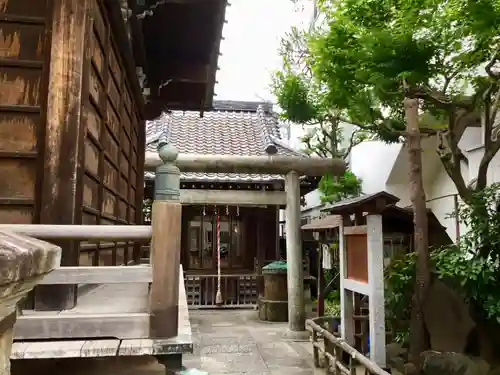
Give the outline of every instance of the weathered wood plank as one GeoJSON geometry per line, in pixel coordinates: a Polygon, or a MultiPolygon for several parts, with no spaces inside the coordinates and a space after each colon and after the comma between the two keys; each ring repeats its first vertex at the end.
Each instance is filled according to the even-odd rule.
{"type": "Polygon", "coordinates": [[[248,206],[271,205],[275,205],[284,206],[286,203],[286,197],[285,192],[279,191],[239,191],[217,190],[183,189],[180,190],[180,200],[183,205],[196,205],[211,204],[248,206]]]}
{"type": "Polygon", "coordinates": [[[53,314],[38,314],[23,316],[19,317],[14,327],[14,340],[42,339],[61,339],[74,337],[81,338],[94,338],[115,337],[120,339],[149,338],[149,313],[143,313],[80,314],[66,314],[62,313],[54,315],[53,314]]]}
{"type": "MultiPolygon", "coordinates": [[[[149,320],[147,312],[139,313],[131,311],[145,311],[147,304],[147,284],[116,284],[102,285],[90,291],[79,299],[79,304],[75,309],[58,312],[42,312],[29,310],[19,317],[15,327],[14,333],[16,341],[22,339],[18,334],[20,325],[22,330],[32,329],[30,334],[43,332],[44,328],[60,337],[42,339],[39,343],[45,345],[50,351],[39,350],[36,358],[45,358],[68,357],[69,355],[55,349],[59,342],[68,343],[60,339],[82,338],[82,334],[87,335],[99,335],[85,340],[76,340],[68,342],[83,342],[79,356],[75,347],[79,346],[75,343],[70,355],[83,357],[151,355],[193,353],[193,344],[183,277],[179,277],[179,284],[178,335],[171,338],[151,339],[147,337],[149,327],[145,330],[146,336],[133,336],[127,324],[135,324],[139,319],[133,321],[125,319],[126,316],[134,317],[141,316],[144,322],[149,320]],[[109,337],[115,335],[118,330],[123,340],[115,339],[96,339],[96,337],[109,337]],[[125,293],[130,298],[123,300],[125,293]],[[127,313],[112,313],[122,311],[127,313]]],[[[17,341],[14,345],[11,358],[17,359],[25,358],[25,353],[31,342],[17,341]]],[[[33,347],[29,358],[35,358],[33,347]]],[[[182,275],[182,267],[178,271],[182,275]]]]}
{"type": "Polygon", "coordinates": [[[116,339],[109,339],[107,340],[90,340],[86,341],[82,348],[81,353],[81,357],[90,357],[88,358],[97,357],[103,357],[116,356],[118,352],[120,345],[120,340],[116,339]]]}
{"type": "Polygon", "coordinates": [[[152,340],[144,339],[134,339],[130,340],[122,340],[118,352],[118,356],[134,356],[149,355],[153,355],[153,349],[152,340]]]}
{"type": "MultiPolygon", "coordinates": [[[[83,95],[86,28],[89,15],[89,0],[55,0],[52,5],[53,13],[52,17],[49,80],[47,103],[43,162],[43,179],[41,197],[40,224],[81,224],[80,204],[83,193],[81,155],[84,143],[80,141],[84,133],[81,118],[83,95]]],[[[62,308],[73,308],[76,302],[76,287],[72,285],[59,285],[57,286],[41,286],[35,290],[35,309],[40,310],[56,310],[62,308]]],[[[79,254],[78,241],[62,241],[57,244],[66,250],[62,253],[61,265],[72,266],[78,264],[79,254]]]]}
{"type": "Polygon", "coordinates": [[[82,340],[48,341],[26,342],[14,342],[11,354],[11,359],[40,359],[63,358],[84,358],[105,357],[116,356],[120,345],[120,340],[116,339],[107,339],[105,340],[82,340]]]}
{"type": "Polygon", "coordinates": [[[182,205],[177,201],[163,201],[157,200],[153,203],[152,212],[151,262],[153,269],[153,280],[151,286],[149,304],[149,311],[151,315],[150,330],[150,337],[162,339],[177,336],[178,332],[178,309],[179,299],[181,228],[182,205]]]}
{"type": "MultiPolygon", "coordinates": [[[[53,341],[49,342],[43,341],[41,342],[32,342],[28,344],[23,353],[23,359],[57,358],[73,358],[81,356],[81,350],[85,342],[86,341],[53,341]]],[[[13,348],[15,350],[15,343],[13,348]]]]}
{"type": "Polygon", "coordinates": [[[54,284],[103,284],[114,283],[118,284],[127,283],[148,283],[152,281],[152,268],[148,265],[140,265],[138,266],[112,266],[90,267],[62,267],[55,270],[39,282],[39,284],[51,285],[54,284]]]}
{"type": "Polygon", "coordinates": [[[191,339],[183,336],[179,336],[163,340],[159,339],[144,339],[122,340],[118,352],[118,356],[132,356],[153,355],[176,354],[193,353],[193,344],[191,339]]]}
{"type": "Polygon", "coordinates": [[[14,342],[12,347],[10,359],[22,359],[24,358],[24,354],[27,348],[30,344],[29,342],[14,342]]]}

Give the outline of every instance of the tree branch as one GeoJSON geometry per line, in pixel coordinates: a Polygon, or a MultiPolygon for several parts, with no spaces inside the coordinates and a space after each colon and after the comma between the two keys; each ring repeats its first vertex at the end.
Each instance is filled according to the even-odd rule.
{"type": "Polygon", "coordinates": [[[449,129],[444,131],[438,132],[438,136],[439,144],[436,150],[441,160],[445,170],[450,178],[456,186],[458,193],[464,202],[469,203],[472,197],[471,190],[468,188],[461,171],[461,161],[468,161],[458,146],[458,142],[456,137],[450,129],[455,127],[454,123],[456,121],[454,113],[449,113],[449,129]]]}
{"type": "Polygon", "coordinates": [[[495,118],[492,118],[491,113],[491,93],[494,87],[493,83],[485,92],[483,96],[483,112],[484,140],[484,153],[479,164],[476,188],[478,191],[484,189],[487,185],[487,176],[488,168],[493,158],[500,149],[500,140],[495,131],[494,126],[495,118]]]}
{"type": "Polygon", "coordinates": [[[493,57],[487,65],[486,64],[485,70],[489,77],[495,79],[496,79],[500,78],[500,71],[493,71],[493,69],[496,63],[499,62],[500,58],[500,50],[497,50],[493,57]]]}
{"type": "Polygon", "coordinates": [[[356,136],[359,132],[359,130],[354,130],[351,135],[349,142],[349,144],[347,148],[343,154],[343,158],[345,161],[350,154],[352,150],[352,148],[362,142],[359,140],[356,141],[356,136]]]}
{"type": "Polygon", "coordinates": [[[453,107],[466,109],[470,111],[474,109],[473,104],[473,97],[470,97],[463,100],[455,100],[435,89],[420,87],[409,87],[405,92],[406,96],[412,98],[422,99],[425,101],[434,105],[438,108],[446,110],[449,110],[453,107]]]}

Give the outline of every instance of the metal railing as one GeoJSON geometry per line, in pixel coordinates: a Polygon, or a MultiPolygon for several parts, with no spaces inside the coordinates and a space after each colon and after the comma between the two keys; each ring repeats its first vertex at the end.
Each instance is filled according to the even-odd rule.
{"type": "Polygon", "coordinates": [[[315,367],[318,368],[324,367],[327,374],[346,375],[356,375],[362,373],[366,375],[391,375],[362,354],[338,336],[338,333],[328,324],[335,318],[331,317],[319,317],[321,318],[310,319],[306,321],[306,325],[312,332],[313,355],[315,367]]]}
{"type": "Polygon", "coordinates": [[[256,306],[258,298],[257,275],[253,274],[221,274],[221,286],[222,304],[217,304],[216,300],[218,277],[217,275],[184,275],[184,282],[186,290],[186,296],[188,303],[188,308],[194,309],[213,308],[252,308],[256,306]]]}

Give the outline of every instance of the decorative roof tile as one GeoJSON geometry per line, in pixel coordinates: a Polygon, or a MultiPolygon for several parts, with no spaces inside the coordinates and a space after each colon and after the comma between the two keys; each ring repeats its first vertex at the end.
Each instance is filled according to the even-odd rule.
{"type": "MultiPolygon", "coordinates": [[[[175,111],[168,113],[164,113],[158,118],[146,123],[146,151],[155,151],[159,140],[164,138],[178,149],[180,153],[199,154],[268,156],[269,155],[296,156],[306,157],[306,155],[290,147],[281,139],[277,119],[269,109],[269,103],[251,106],[252,102],[235,102],[225,101],[222,106],[225,110],[206,112],[202,118],[198,112],[189,112],[175,111]],[[256,108],[252,111],[241,111],[240,108],[251,109],[256,108]],[[238,105],[242,103],[246,105],[238,105]]],[[[255,182],[281,180],[282,176],[274,175],[225,174],[185,173],[180,176],[185,181],[214,181],[255,182]]],[[[148,173],[145,177],[151,177],[148,173]]]]}

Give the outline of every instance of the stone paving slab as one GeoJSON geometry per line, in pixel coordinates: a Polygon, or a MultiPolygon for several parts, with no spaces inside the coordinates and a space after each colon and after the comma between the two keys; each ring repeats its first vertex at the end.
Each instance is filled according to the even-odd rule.
{"type": "Polygon", "coordinates": [[[185,366],[200,365],[199,369],[206,371],[211,375],[251,374],[280,375],[311,375],[321,373],[314,370],[312,356],[312,344],[287,341],[283,337],[287,326],[283,323],[268,323],[257,321],[257,311],[239,311],[191,311],[191,318],[193,335],[198,341],[193,355],[185,356],[185,366]],[[306,348],[311,346],[310,351],[306,348]]]}

